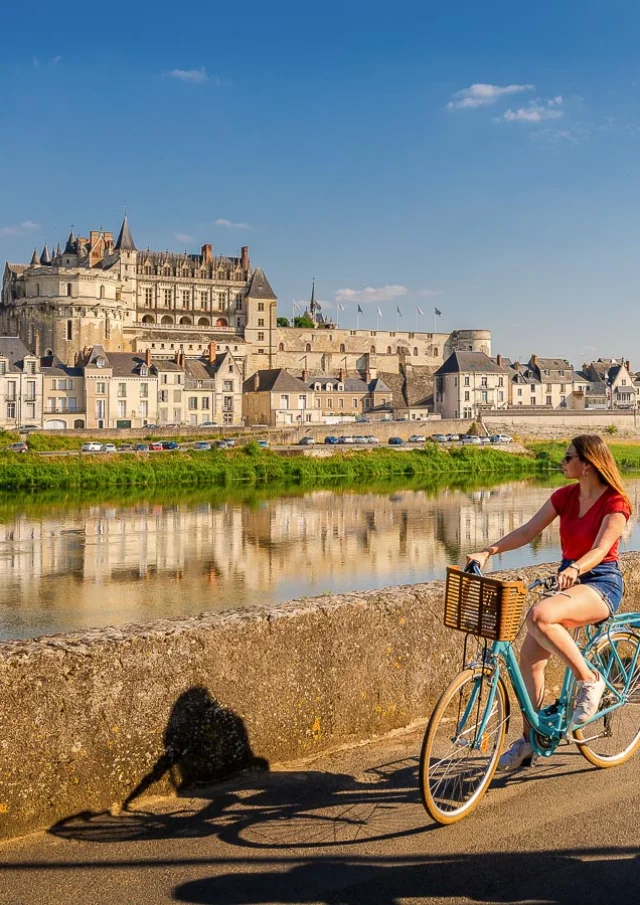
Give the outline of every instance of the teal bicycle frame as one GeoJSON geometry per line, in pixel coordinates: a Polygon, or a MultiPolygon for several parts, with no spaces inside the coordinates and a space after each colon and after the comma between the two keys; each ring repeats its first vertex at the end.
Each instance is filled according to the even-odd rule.
{"type": "MultiPolygon", "coordinates": [[[[479,748],[493,709],[502,663],[505,667],[521,710],[531,728],[530,741],[535,753],[543,757],[550,757],[570,727],[567,716],[572,700],[572,693],[575,680],[570,670],[566,669],[559,697],[555,703],[537,712],[533,707],[511,642],[496,641],[488,650],[483,662],[484,669],[492,670],[489,692],[482,720],[476,732],[472,747],[479,748]]],[[[640,629],[640,613],[622,613],[612,616],[602,627],[586,626],[587,643],[582,649],[582,654],[588,659],[603,637],[608,637],[613,658],[608,664],[602,662],[597,652],[590,661],[605,679],[606,687],[605,693],[613,694],[613,702],[609,707],[599,709],[593,718],[580,726],[581,730],[595,719],[599,720],[625,703],[630,678],[635,675],[640,652],[640,645],[637,645],[632,663],[623,663],[611,641],[613,635],[624,629],[640,629]],[[625,687],[622,692],[614,687],[608,680],[613,661],[619,669],[618,675],[626,676],[625,687]]],[[[471,712],[478,704],[477,696],[482,685],[479,681],[459,721],[458,732],[462,731],[471,712]]],[[[473,667],[479,664],[468,664],[473,667]]]]}

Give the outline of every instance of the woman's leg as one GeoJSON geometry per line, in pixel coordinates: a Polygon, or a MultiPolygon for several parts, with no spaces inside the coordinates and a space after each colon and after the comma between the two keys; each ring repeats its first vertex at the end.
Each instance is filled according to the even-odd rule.
{"type": "Polygon", "coordinates": [[[587,585],[577,585],[543,600],[536,604],[529,612],[527,619],[529,631],[540,646],[550,653],[558,656],[573,673],[577,681],[593,681],[596,677],[592,669],[582,655],[568,629],[598,622],[607,618],[610,614],[609,609],[598,593],[587,585]]]}
{"type": "MultiPolygon", "coordinates": [[[[544,697],[545,687],[545,670],[551,654],[540,644],[530,631],[525,638],[520,653],[520,663],[521,673],[532,704],[536,712],[541,709],[544,697]]],[[[527,738],[530,726],[523,714],[523,733],[527,738]]]]}

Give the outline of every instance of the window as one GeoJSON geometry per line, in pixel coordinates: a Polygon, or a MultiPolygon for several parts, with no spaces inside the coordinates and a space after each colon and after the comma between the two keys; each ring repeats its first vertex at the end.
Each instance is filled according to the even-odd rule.
{"type": "Polygon", "coordinates": [[[27,392],[26,397],[27,401],[35,401],[36,397],[36,381],[27,381],[27,392]]]}
{"type": "Polygon", "coordinates": [[[222,292],[218,294],[218,300],[219,304],[224,305],[226,298],[226,293],[222,292]]]}
{"type": "Polygon", "coordinates": [[[413,355],[416,356],[418,356],[418,348],[416,347],[414,347],[413,351],[413,355]]]}
{"type": "MultiPolygon", "coordinates": [[[[565,393],[566,391],[566,386],[565,384],[561,384],[560,387],[560,391],[561,393],[565,393]]],[[[622,381],[622,383],[625,383],[625,381],[622,381]]]]}
{"type": "Polygon", "coordinates": [[[32,360],[30,360],[26,362],[26,372],[29,374],[35,374],[36,372],[36,362],[32,360]]]}
{"type": "Polygon", "coordinates": [[[96,411],[96,419],[104,419],[106,416],[106,400],[99,399],[101,400],[96,400],[96,405],[95,409],[96,411]]]}
{"type": "Polygon", "coordinates": [[[341,396],[338,401],[338,406],[340,409],[344,409],[344,400],[341,396]]]}
{"type": "Polygon", "coordinates": [[[163,384],[167,384],[168,382],[168,374],[164,373],[162,374],[161,375],[161,383],[163,384]]]}
{"type": "Polygon", "coordinates": [[[559,376],[565,376],[565,370],[561,369],[559,369],[558,372],[559,376]]]}
{"type": "Polygon", "coordinates": [[[387,346],[387,354],[392,354],[392,348],[391,346],[387,346]]]}
{"type": "Polygon", "coordinates": [[[101,284],[99,291],[99,297],[100,299],[104,299],[105,297],[105,287],[102,285],[101,284]]]}
{"type": "Polygon", "coordinates": [[[67,341],[71,341],[73,338],[73,324],[72,320],[68,320],[66,326],[66,337],[67,341]]]}
{"type": "Polygon", "coordinates": [[[71,297],[72,293],[72,284],[70,283],[68,283],[66,287],[66,295],[69,297],[71,297]]]}
{"type": "Polygon", "coordinates": [[[371,345],[373,346],[370,346],[370,353],[371,353],[375,354],[376,350],[375,346],[371,345]]]}
{"type": "Polygon", "coordinates": [[[11,401],[7,403],[7,419],[16,419],[16,403],[11,401]]]}
{"type": "Polygon", "coordinates": [[[6,374],[7,366],[7,362],[4,360],[0,360],[0,375],[4,375],[6,374]]]}
{"type": "Polygon", "coordinates": [[[189,397],[188,402],[188,406],[189,410],[196,410],[198,407],[198,397],[189,397]]]}
{"type": "Polygon", "coordinates": [[[546,404],[550,406],[551,404],[552,406],[552,396],[548,395],[546,397],[546,404]]]}
{"type": "Polygon", "coordinates": [[[264,342],[264,332],[258,332],[258,341],[262,342],[263,340],[264,342]]]}
{"type": "Polygon", "coordinates": [[[225,380],[223,383],[223,391],[226,392],[233,392],[233,381],[229,380],[225,380]]]}
{"type": "Polygon", "coordinates": [[[36,408],[35,403],[26,403],[26,418],[29,420],[35,420],[36,408]]]}
{"type": "Polygon", "coordinates": [[[546,391],[547,393],[551,393],[552,391],[552,384],[547,384],[546,387],[546,391]]]}
{"type": "Polygon", "coordinates": [[[264,309],[264,304],[263,302],[259,302],[258,305],[258,311],[262,312],[266,309],[264,309]]]}
{"type": "Polygon", "coordinates": [[[150,265],[145,265],[144,269],[144,273],[147,275],[151,275],[152,271],[152,269],[150,265]]]}
{"type": "Polygon", "coordinates": [[[126,400],[118,400],[118,418],[126,418],[126,400]]]}
{"type": "Polygon", "coordinates": [[[181,409],[177,408],[173,408],[173,420],[175,423],[179,423],[181,421],[182,415],[181,409]]]}
{"type": "Polygon", "coordinates": [[[298,408],[303,409],[307,408],[306,407],[307,399],[306,394],[299,394],[298,399],[298,408]]]}
{"type": "Polygon", "coordinates": [[[164,301],[166,306],[169,307],[171,306],[172,298],[172,290],[170,289],[165,289],[164,292],[164,301]]]}
{"type": "Polygon", "coordinates": [[[280,406],[278,406],[282,409],[288,409],[289,407],[289,395],[287,394],[281,394],[280,397],[280,406]]]}
{"type": "Polygon", "coordinates": [[[232,424],[233,422],[233,414],[229,412],[229,413],[225,412],[223,415],[223,423],[228,424],[232,424]]]}
{"type": "Polygon", "coordinates": [[[152,306],[153,302],[153,289],[149,287],[144,289],[145,306],[152,306]]]}
{"type": "Polygon", "coordinates": [[[55,405],[56,401],[55,397],[48,397],[47,402],[47,411],[51,413],[55,412],[55,405]]]}
{"type": "Polygon", "coordinates": [[[470,391],[465,391],[464,396],[464,401],[466,402],[470,401],[470,391]]]}
{"type": "Polygon", "coordinates": [[[237,311],[241,311],[242,309],[242,295],[238,294],[236,297],[235,306],[235,310],[237,311]]]}
{"type": "Polygon", "coordinates": [[[127,393],[127,387],[126,383],[119,383],[118,386],[118,397],[126,397],[127,393]]]}
{"type": "Polygon", "coordinates": [[[262,318],[258,319],[258,327],[264,327],[264,320],[265,319],[262,318]]]}
{"type": "Polygon", "coordinates": [[[97,382],[96,385],[96,394],[101,395],[102,393],[102,395],[106,393],[106,384],[103,382],[97,382]]]}
{"type": "Polygon", "coordinates": [[[518,396],[522,396],[522,389],[520,388],[517,389],[517,394],[518,396]]]}
{"type": "Polygon", "coordinates": [[[200,293],[200,297],[201,305],[204,306],[208,301],[208,293],[206,292],[202,292],[200,293]]]}
{"type": "Polygon", "coordinates": [[[284,348],[284,343],[280,342],[278,347],[278,351],[283,352],[285,347],[284,348]]]}
{"type": "Polygon", "coordinates": [[[465,376],[464,379],[464,386],[466,387],[470,386],[470,378],[469,376],[465,376]]]}
{"type": "Polygon", "coordinates": [[[340,344],[340,352],[343,353],[347,350],[346,349],[345,344],[340,344]]]}
{"type": "Polygon", "coordinates": [[[320,409],[321,407],[321,400],[320,398],[316,398],[315,401],[315,407],[316,409],[320,409]]]}
{"type": "Polygon", "coordinates": [[[190,292],[188,291],[183,291],[182,296],[182,301],[183,307],[188,307],[190,300],[190,292]]]}
{"type": "Polygon", "coordinates": [[[147,383],[143,383],[141,384],[140,385],[140,397],[143,398],[148,398],[148,385],[147,383]]]}
{"type": "Polygon", "coordinates": [[[307,352],[311,352],[311,344],[307,343],[305,346],[305,351],[307,352]]]}
{"type": "Polygon", "coordinates": [[[488,394],[486,391],[482,391],[481,394],[481,402],[485,404],[488,402],[488,394]]]}
{"type": "Polygon", "coordinates": [[[498,401],[501,402],[504,400],[504,393],[503,391],[499,391],[498,394],[498,401]]]}
{"type": "Polygon", "coordinates": [[[225,396],[223,399],[223,411],[229,412],[233,410],[233,397],[229,396],[225,396]]]}
{"type": "Polygon", "coordinates": [[[166,390],[161,390],[159,393],[159,397],[160,401],[164,403],[168,402],[168,391],[166,390]]]}
{"type": "Polygon", "coordinates": [[[332,409],[333,407],[333,399],[329,397],[329,398],[326,399],[326,406],[328,409],[332,409]]]}
{"type": "Polygon", "coordinates": [[[499,377],[498,380],[498,385],[499,387],[503,387],[504,385],[504,379],[503,377],[499,377]]]}
{"type": "Polygon", "coordinates": [[[352,408],[357,409],[358,407],[358,399],[354,397],[352,400],[352,408]]]}
{"type": "Polygon", "coordinates": [[[481,386],[483,387],[487,387],[488,385],[487,377],[486,376],[482,376],[481,379],[481,386]]]}
{"type": "Polygon", "coordinates": [[[140,418],[148,418],[148,401],[143,399],[140,403],[140,418]]]}
{"type": "Polygon", "coordinates": [[[180,403],[181,401],[181,390],[177,389],[173,391],[173,402],[176,403],[180,403]]]}
{"type": "MultiPolygon", "coordinates": [[[[620,382],[622,386],[626,386],[627,382],[626,379],[621,379],[621,381],[620,382]]],[[[564,392],[564,385],[562,385],[561,388],[561,392],[564,392]]]]}
{"type": "Polygon", "coordinates": [[[258,350],[258,354],[263,354],[265,353],[265,349],[263,348],[259,348],[258,350]]]}
{"type": "Polygon", "coordinates": [[[203,396],[201,402],[201,406],[203,410],[209,410],[210,406],[210,398],[207,396],[203,396]]]}

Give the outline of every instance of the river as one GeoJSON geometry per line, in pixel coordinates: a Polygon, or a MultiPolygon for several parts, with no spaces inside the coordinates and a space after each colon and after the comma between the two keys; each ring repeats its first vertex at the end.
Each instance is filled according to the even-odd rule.
{"type": "MultiPolygon", "coordinates": [[[[254,492],[230,496],[203,491],[181,496],[105,502],[33,498],[5,499],[0,505],[0,638],[6,640],[257,605],[273,605],[293,598],[442,579],[447,564],[460,562],[464,551],[478,549],[525,521],[540,507],[558,481],[513,481],[494,486],[426,490],[416,485],[372,490],[327,490],[271,496],[254,492]]],[[[559,559],[557,524],[552,524],[532,546],[494,558],[493,566],[506,568],[559,559]]],[[[634,513],[620,548],[639,549],[640,530],[634,513]]],[[[640,505],[640,477],[626,481],[636,513],[640,505]]]]}

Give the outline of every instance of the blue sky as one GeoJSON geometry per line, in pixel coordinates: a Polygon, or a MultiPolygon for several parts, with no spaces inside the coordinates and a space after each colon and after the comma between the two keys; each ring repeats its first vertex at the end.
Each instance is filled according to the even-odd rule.
{"type": "Polygon", "coordinates": [[[196,251],[207,240],[222,254],[235,254],[248,243],[253,264],[263,266],[287,315],[293,298],[306,299],[314,275],[320,300],[344,303],[343,325],[355,327],[355,304],[363,306],[360,327],[375,327],[377,306],[383,311],[380,328],[396,329],[398,304],[404,328],[416,326],[416,305],[424,310],[423,329],[432,330],[434,304],[442,311],[439,328],[488,327],[494,334],[494,351],[510,356],[565,355],[575,363],[594,356],[625,355],[640,369],[640,320],[636,314],[640,264],[640,4],[613,0],[419,3],[327,2],[321,4],[245,2],[237,5],[142,3],[72,8],[68,18],[41,2],[6,9],[0,39],[0,90],[4,111],[0,157],[0,259],[27,261],[33,246],[64,239],[72,222],[80,233],[100,226],[117,231],[126,201],[137,246],[196,251]]]}

